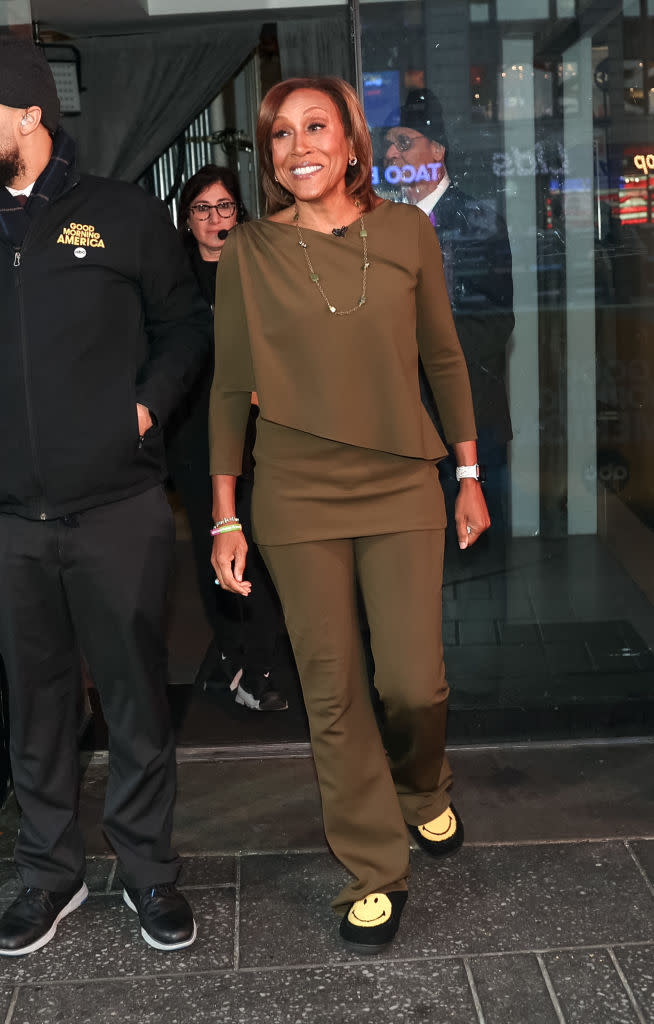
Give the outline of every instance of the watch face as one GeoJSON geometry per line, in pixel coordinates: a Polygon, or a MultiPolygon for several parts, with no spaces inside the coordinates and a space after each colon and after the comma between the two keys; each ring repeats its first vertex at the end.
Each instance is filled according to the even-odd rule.
{"type": "Polygon", "coordinates": [[[482,472],[484,468],[477,464],[473,466],[461,466],[456,468],[456,477],[457,481],[464,479],[474,479],[478,481],[482,481],[482,472]]]}

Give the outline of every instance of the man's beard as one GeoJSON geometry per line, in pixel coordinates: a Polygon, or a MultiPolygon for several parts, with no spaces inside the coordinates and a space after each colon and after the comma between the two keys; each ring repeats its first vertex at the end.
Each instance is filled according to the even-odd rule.
{"type": "Polygon", "coordinates": [[[26,169],[24,160],[21,159],[17,145],[13,150],[0,150],[0,188],[9,185],[24,174],[26,169]]]}

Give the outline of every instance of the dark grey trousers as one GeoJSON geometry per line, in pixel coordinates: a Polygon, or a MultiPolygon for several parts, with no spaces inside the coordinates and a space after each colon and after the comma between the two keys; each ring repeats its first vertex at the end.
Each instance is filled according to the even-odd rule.
{"type": "Polygon", "coordinates": [[[80,692],[80,652],[84,653],[100,696],[109,734],[109,769],[103,828],[117,855],[122,879],[136,888],[175,880],[180,863],[170,844],[176,781],[175,748],[166,695],[167,673],[164,626],[165,596],[173,559],[174,525],[164,491],[159,486],[142,494],[63,519],[41,522],[0,514],[0,649],[9,682],[10,746],[15,791],[22,815],[14,856],[23,884],[60,891],[84,877],[84,848],[78,821],[79,758],[77,740],[77,711],[80,692]]]}

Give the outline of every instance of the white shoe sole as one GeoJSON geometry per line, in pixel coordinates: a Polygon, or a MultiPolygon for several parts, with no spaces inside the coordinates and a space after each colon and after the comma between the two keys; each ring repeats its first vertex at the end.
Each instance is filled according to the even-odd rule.
{"type": "Polygon", "coordinates": [[[17,950],[10,950],[0,949],[0,955],[15,957],[29,954],[41,948],[51,941],[57,931],[57,927],[61,920],[79,908],[86,900],[89,896],[87,885],[84,882],[78,891],[60,912],[48,932],[43,935],[30,945],[17,950]]]}
{"type": "MultiPolygon", "coordinates": [[[[233,692],[237,687],[241,677],[243,674],[243,669],[239,668],[231,679],[226,679],[218,683],[221,688],[225,687],[233,692]]],[[[202,684],[202,688],[205,692],[209,689],[211,685],[210,681],[205,680],[202,684]]]]}
{"type": "MultiPolygon", "coordinates": [[[[197,927],[194,920],[193,928],[193,932],[190,938],[179,943],[166,944],[158,942],[147,932],[143,926],[141,928],[141,934],[146,943],[156,950],[163,951],[176,951],[188,947],[194,943],[197,935],[197,927]]],[[[128,908],[138,914],[138,910],[129,895],[126,889],[123,889],[123,899],[128,908]]]]}
{"type": "Polygon", "coordinates": [[[247,707],[252,710],[260,711],[260,700],[255,698],[247,691],[243,689],[239,685],[236,690],[235,699],[235,703],[247,707]]]}
{"type": "Polygon", "coordinates": [[[284,711],[288,709],[288,702],[284,703],[283,707],[261,707],[261,699],[256,699],[253,695],[239,686],[236,692],[235,699],[235,703],[247,707],[248,709],[266,713],[271,713],[279,711],[284,711]]]}

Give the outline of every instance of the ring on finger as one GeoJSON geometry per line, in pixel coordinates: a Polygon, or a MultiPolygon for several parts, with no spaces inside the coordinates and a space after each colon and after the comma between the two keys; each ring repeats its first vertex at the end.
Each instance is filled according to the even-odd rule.
{"type": "Polygon", "coordinates": [[[466,530],[467,528],[467,533],[470,534],[473,532],[472,527],[469,525],[467,525],[466,530]]]}

